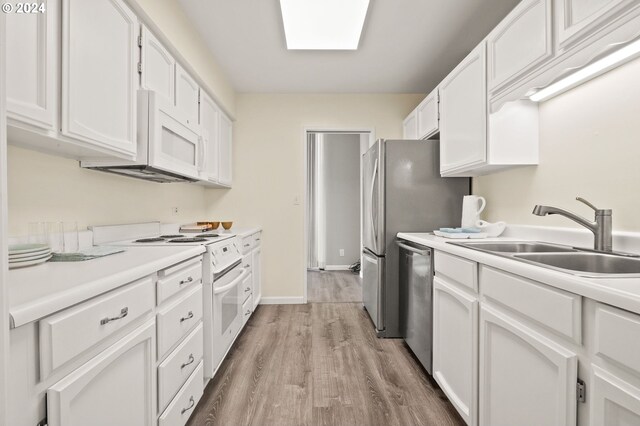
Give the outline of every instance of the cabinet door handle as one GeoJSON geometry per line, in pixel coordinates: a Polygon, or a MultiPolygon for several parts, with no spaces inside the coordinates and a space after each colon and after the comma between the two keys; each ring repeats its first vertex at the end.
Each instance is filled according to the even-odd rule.
{"type": "Polygon", "coordinates": [[[193,279],[190,275],[187,279],[183,280],[182,279],[179,283],[179,285],[183,285],[189,283],[190,283],[194,280],[193,279]]]}
{"type": "Polygon", "coordinates": [[[190,354],[189,356],[189,360],[181,365],[181,369],[185,368],[186,366],[190,365],[195,362],[195,360],[193,354],[190,354]]]}
{"type": "Polygon", "coordinates": [[[181,414],[183,414],[188,411],[192,409],[194,407],[195,403],[193,396],[191,396],[189,402],[189,406],[181,410],[181,414]]]}
{"type": "Polygon", "coordinates": [[[186,317],[182,317],[180,320],[181,323],[190,319],[194,317],[194,315],[192,311],[189,311],[186,317]]]}
{"type": "Polygon", "coordinates": [[[110,323],[110,322],[119,320],[125,318],[128,314],[128,307],[123,307],[125,308],[122,308],[119,315],[115,317],[109,317],[103,318],[100,322],[101,325],[104,325],[110,323]]]}
{"type": "Polygon", "coordinates": [[[244,290],[246,294],[246,292],[249,292],[251,291],[251,289],[252,288],[248,287],[244,290]]]}

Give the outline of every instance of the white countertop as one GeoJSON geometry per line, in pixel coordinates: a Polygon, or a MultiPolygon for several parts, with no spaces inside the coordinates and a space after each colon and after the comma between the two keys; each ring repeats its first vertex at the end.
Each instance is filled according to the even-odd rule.
{"type": "Polygon", "coordinates": [[[508,238],[490,238],[479,240],[452,240],[425,233],[398,233],[397,237],[452,254],[543,283],[576,294],[640,314],[640,278],[614,278],[600,279],[580,277],[500,256],[450,244],[448,242],[495,241],[524,241],[524,239],[508,238]]]}
{"type": "Polygon", "coordinates": [[[260,227],[249,227],[245,228],[232,228],[229,232],[233,233],[242,238],[253,234],[262,230],[260,227]]]}
{"type": "Polygon", "coordinates": [[[154,246],[152,247],[127,247],[125,252],[81,262],[49,262],[36,266],[10,270],[8,276],[9,310],[12,328],[36,321],[53,313],[89,299],[151,274],[157,271],[205,252],[205,246],[154,246]]]}

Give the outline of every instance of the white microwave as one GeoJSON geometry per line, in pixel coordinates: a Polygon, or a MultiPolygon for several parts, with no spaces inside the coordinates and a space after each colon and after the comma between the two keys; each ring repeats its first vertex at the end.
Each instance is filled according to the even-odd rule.
{"type": "Polygon", "coordinates": [[[137,108],[138,119],[137,130],[137,152],[134,160],[123,160],[115,159],[109,160],[81,161],[81,167],[88,168],[158,182],[190,182],[198,180],[202,168],[203,152],[203,141],[199,127],[188,123],[186,118],[182,114],[168,99],[152,91],[138,90],[137,108]]]}

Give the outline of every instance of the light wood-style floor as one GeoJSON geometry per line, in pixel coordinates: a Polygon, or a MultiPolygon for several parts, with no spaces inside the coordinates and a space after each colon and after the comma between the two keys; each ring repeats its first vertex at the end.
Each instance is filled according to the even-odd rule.
{"type": "Polygon", "coordinates": [[[360,276],[350,271],[307,271],[308,298],[309,302],[362,302],[362,285],[360,276]]]}
{"type": "Polygon", "coordinates": [[[376,339],[368,316],[359,303],[317,303],[304,305],[261,305],[251,318],[215,377],[209,384],[187,426],[230,426],[253,425],[265,426],[310,425],[361,425],[365,426],[422,425],[460,425],[464,424],[442,392],[424,371],[400,339],[376,339]]]}

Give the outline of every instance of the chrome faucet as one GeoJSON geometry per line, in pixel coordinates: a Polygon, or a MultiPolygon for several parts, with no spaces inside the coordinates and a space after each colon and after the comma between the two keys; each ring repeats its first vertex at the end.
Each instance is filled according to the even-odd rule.
{"type": "Polygon", "coordinates": [[[598,251],[612,252],[612,209],[599,209],[586,200],[580,197],[576,197],[577,200],[587,205],[595,211],[595,221],[590,221],[580,216],[565,210],[555,207],[539,205],[535,206],[532,213],[539,216],[558,214],[568,218],[580,224],[590,230],[594,235],[594,249],[598,251]]]}

